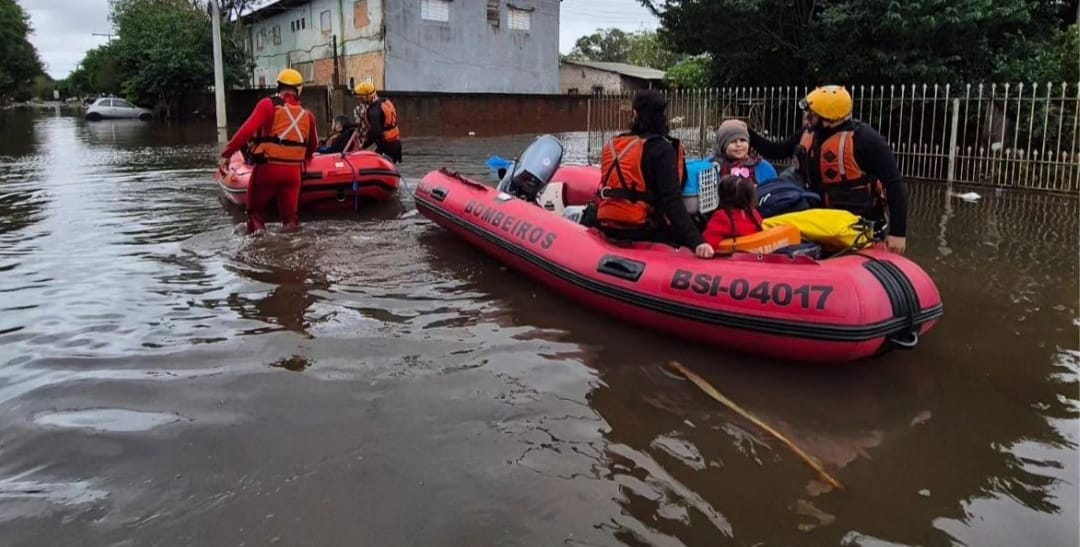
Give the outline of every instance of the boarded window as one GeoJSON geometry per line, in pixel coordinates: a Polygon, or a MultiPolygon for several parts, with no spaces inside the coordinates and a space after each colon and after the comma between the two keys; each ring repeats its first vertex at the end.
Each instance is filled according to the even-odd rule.
{"type": "Polygon", "coordinates": [[[421,0],[421,17],[423,20],[440,22],[449,22],[450,18],[450,0],[421,0]]]}
{"type": "Polygon", "coordinates": [[[309,62],[295,63],[291,67],[299,72],[303,77],[305,83],[309,83],[314,82],[314,63],[310,61],[309,62]]]}
{"type": "Polygon", "coordinates": [[[320,29],[322,33],[331,33],[331,13],[328,9],[320,14],[320,29]]]}
{"type": "Polygon", "coordinates": [[[496,28],[500,26],[500,0],[488,0],[487,5],[487,22],[492,26],[496,28]]]}
{"type": "Polygon", "coordinates": [[[281,45],[281,31],[279,25],[276,25],[272,28],[273,42],[274,45],[281,45]]]}
{"type": "Polygon", "coordinates": [[[521,30],[528,31],[531,27],[531,18],[532,12],[528,10],[519,9],[511,7],[509,10],[509,28],[513,30],[521,30]]]}
{"type": "Polygon", "coordinates": [[[367,0],[359,0],[354,3],[353,18],[354,28],[359,29],[367,27],[370,23],[368,13],[368,4],[367,0]]]}

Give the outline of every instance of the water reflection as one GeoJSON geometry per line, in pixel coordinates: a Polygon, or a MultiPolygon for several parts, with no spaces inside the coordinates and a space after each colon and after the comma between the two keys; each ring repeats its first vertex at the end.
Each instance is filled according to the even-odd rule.
{"type": "MultiPolygon", "coordinates": [[[[975,500],[1005,497],[1034,511],[1065,516],[1077,507],[1074,482],[1062,482],[1061,464],[1054,461],[1076,451],[1077,383],[1076,369],[1061,365],[1061,345],[1075,344],[1075,329],[1067,327],[1077,310],[1060,302],[1076,300],[1076,260],[1060,250],[1077,247],[1065,234],[1076,231],[1075,201],[1064,201],[1059,215],[1046,219],[1062,237],[1036,237],[1038,223],[1016,229],[1019,238],[999,241],[990,262],[999,268],[971,297],[985,302],[985,292],[1025,286],[1024,297],[1010,299],[997,314],[976,319],[967,292],[966,276],[950,276],[947,270],[982,257],[966,211],[959,215],[955,252],[946,259],[919,234],[913,239],[931,256],[915,256],[918,261],[934,265],[951,312],[929,344],[913,354],[892,354],[872,363],[832,370],[811,370],[678,343],[574,307],[573,303],[533,285],[442,233],[421,237],[432,264],[500,302],[500,325],[533,325],[545,336],[574,342],[586,348],[578,357],[598,371],[600,381],[588,396],[589,405],[604,422],[600,446],[586,436],[576,440],[598,450],[599,477],[619,482],[623,509],[634,521],[618,523],[616,535],[629,544],[657,542],[656,535],[687,544],[706,544],[719,532],[745,542],[837,544],[854,536],[904,544],[945,544],[965,538],[965,530],[941,524],[950,519],[975,525],[966,509],[975,500]],[[717,405],[694,388],[663,373],[659,367],[671,357],[680,360],[812,454],[851,487],[851,492],[827,492],[794,456],[752,426],[717,405]],[[1048,312],[1032,318],[1025,337],[1012,336],[1017,325],[1008,308],[1041,309],[1048,312]],[[1061,449],[1041,460],[1018,457],[1013,448],[1024,444],[1061,449]],[[973,320],[985,328],[978,344],[967,335],[973,320]],[[986,407],[996,391],[1020,398],[986,407]],[[958,355],[956,340],[969,341],[958,355]],[[1036,281],[1030,270],[1048,272],[1036,281]],[[1062,432],[1057,419],[1074,426],[1062,432]],[[986,377],[990,370],[1003,375],[995,380],[986,377]],[[1024,257],[1025,263],[1006,262],[1011,257],[1024,257]]],[[[1031,202],[987,200],[982,207],[1021,223],[1031,202]]],[[[943,197],[939,188],[922,184],[913,190],[916,206],[943,197]]],[[[575,444],[560,438],[548,448],[561,453],[575,444]]],[[[918,207],[927,217],[934,209],[918,207]]]]}
{"type": "MultiPolygon", "coordinates": [[[[910,251],[938,282],[949,313],[917,349],[849,367],[807,368],[678,342],[594,313],[512,272],[416,215],[409,198],[354,214],[306,217],[302,231],[250,238],[235,230],[243,216],[219,203],[209,167],[217,147],[212,124],[91,125],[77,118],[48,116],[12,117],[0,139],[0,419],[0,533],[13,544],[245,543],[332,544],[363,538],[379,543],[708,545],[725,544],[1076,544],[1078,470],[1078,212],[1076,199],[986,191],[978,204],[960,202],[939,185],[913,185],[910,251]],[[849,489],[828,492],[788,450],[659,367],[676,358],[820,459],[849,489]]],[[[533,138],[409,140],[404,172],[412,180],[444,164],[483,178],[488,154],[511,156],[533,138]]],[[[583,155],[578,134],[568,139],[570,159],[583,155]]]]}

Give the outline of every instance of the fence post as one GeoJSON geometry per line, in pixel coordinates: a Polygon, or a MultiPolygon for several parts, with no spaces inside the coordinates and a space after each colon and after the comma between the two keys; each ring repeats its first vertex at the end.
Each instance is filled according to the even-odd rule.
{"type": "Polygon", "coordinates": [[[954,98],[951,102],[952,111],[948,157],[947,174],[947,182],[952,183],[955,179],[955,169],[957,158],[957,137],[959,125],[959,98],[954,98]]]}
{"type": "Polygon", "coordinates": [[[586,101],[586,106],[587,110],[586,117],[586,164],[591,164],[592,133],[592,97],[588,97],[586,101]]]}

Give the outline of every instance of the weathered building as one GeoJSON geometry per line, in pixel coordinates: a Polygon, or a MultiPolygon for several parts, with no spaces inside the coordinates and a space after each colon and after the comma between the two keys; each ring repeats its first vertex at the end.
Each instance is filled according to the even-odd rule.
{"type": "Polygon", "coordinates": [[[559,71],[559,87],[561,93],[574,94],[618,93],[663,87],[665,71],[623,63],[566,60],[561,63],[559,71]]]}
{"type": "Polygon", "coordinates": [[[558,93],[559,0],[280,0],[242,17],[248,36],[247,48],[254,66],[249,84],[254,87],[272,87],[277,72],[289,66],[300,71],[309,84],[332,85],[336,67],[340,85],[370,79],[381,89],[405,91],[528,93],[558,93]]]}

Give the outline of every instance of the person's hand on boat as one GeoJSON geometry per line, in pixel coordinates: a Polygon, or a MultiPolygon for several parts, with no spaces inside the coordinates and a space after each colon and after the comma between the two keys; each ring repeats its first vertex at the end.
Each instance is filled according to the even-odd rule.
{"type": "Polygon", "coordinates": [[[225,157],[219,158],[218,167],[221,172],[226,173],[228,170],[230,163],[230,159],[225,157]]]}
{"type": "Polygon", "coordinates": [[[708,258],[712,258],[714,255],[714,249],[710,244],[706,243],[702,243],[695,248],[695,255],[699,258],[707,259],[708,258]]]}
{"type": "Polygon", "coordinates": [[[890,235],[886,237],[885,242],[887,250],[894,253],[900,254],[904,254],[906,247],[906,238],[904,237],[890,235]]]}

